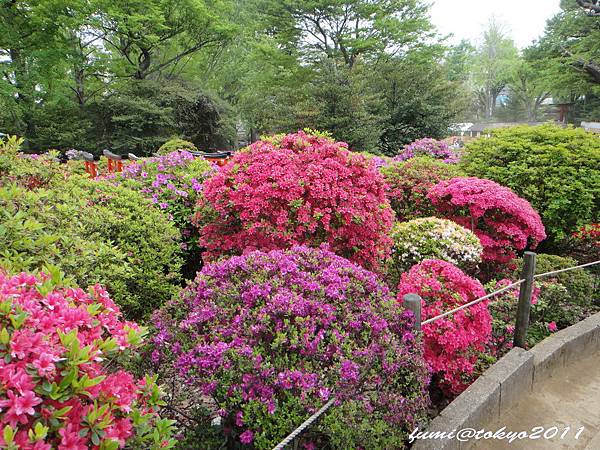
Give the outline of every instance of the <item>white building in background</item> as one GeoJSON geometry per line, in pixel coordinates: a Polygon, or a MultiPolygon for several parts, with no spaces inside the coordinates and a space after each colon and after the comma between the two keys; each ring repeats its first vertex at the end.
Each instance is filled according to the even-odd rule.
{"type": "Polygon", "coordinates": [[[592,133],[596,133],[600,134],[600,122],[583,122],[582,121],[581,126],[585,131],[592,133]]]}

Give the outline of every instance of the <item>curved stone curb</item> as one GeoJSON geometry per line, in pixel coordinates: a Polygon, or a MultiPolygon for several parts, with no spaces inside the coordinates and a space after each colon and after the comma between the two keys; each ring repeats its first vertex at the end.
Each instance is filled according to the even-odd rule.
{"type": "Polygon", "coordinates": [[[576,360],[583,354],[600,350],[600,312],[581,322],[558,332],[544,340],[528,351],[518,348],[514,348],[490,368],[436,417],[425,431],[436,434],[437,438],[416,441],[412,448],[416,450],[461,450],[470,448],[473,443],[463,442],[445,437],[448,433],[465,428],[483,429],[485,425],[494,421],[502,414],[515,406],[522,396],[535,389],[539,383],[551,377],[555,369],[576,360]]]}

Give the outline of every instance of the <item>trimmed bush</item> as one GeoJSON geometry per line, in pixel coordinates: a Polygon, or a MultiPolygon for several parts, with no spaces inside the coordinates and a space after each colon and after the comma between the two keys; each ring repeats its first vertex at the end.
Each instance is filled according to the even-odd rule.
{"type": "MultiPolygon", "coordinates": [[[[448,397],[461,393],[479,375],[476,370],[479,354],[484,352],[491,337],[491,318],[486,301],[480,303],[423,326],[425,350],[425,358],[437,384],[448,397]]],[[[458,268],[448,262],[437,260],[425,260],[402,275],[398,288],[398,301],[402,304],[404,294],[418,294],[422,299],[422,319],[426,320],[485,295],[485,291],[480,282],[466,275],[458,268]]]]}
{"type": "Polygon", "coordinates": [[[373,274],[325,249],[312,249],[298,246],[288,251],[254,252],[205,266],[181,297],[168,304],[153,318],[157,327],[155,360],[170,361],[175,372],[197,393],[178,406],[189,416],[205,415],[205,421],[217,413],[222,417],[223,431],[231,445],[243,444],[259,449],[270,449],[334,395],[337,401],[300,439],[305,448],[403,448],[407,434],[426,416],[427,396],[427,368],[422,358],[420,345],[411,331],[413,314],[400,308],[385,285],[373,274]]]}
{"type": "Polygon", "coordinates": [[[594,222],[600,222],[600,138],[581,129],[563,128],[551,124],[537,127],[521,127],[493,130],[490,138],[480,139],[468,144],[462,163],[465,169],[470,175],[493,180],[506,186],[528,201],[541,215],[551,240],[556,242],[565,238],[579,227],[594,222]]]}
{"type": "Polygon", "coordinates": [[[199,150],[196,147],[192,142],[188,141],[178,138],[173,138],[166,142],[158,149],[157,154],[161,156],[166,155],[170,153],[176,152],[181,150],[190,152],[199,150]]]}
{"type": "Polygon", "coordinates": [[[192,218],[197,201],[202,189],[202,183],[214,170],[209,163],[202,158],[196,158],[190,153],[186,151],[176,151],[160,157],[150,158],[128,164],[120,175],[113,178],[118,182],[138,191],[151,200],[156,207],[165,212],[181,233],[181,245],[185,261],[183,274],[186,279],[192,279],[201,266],[201,250],[199,246],[199,236],[197,228],[192,224],[192,218]]]}
{"type": "Polygon", "coordinates": [[[130,320],[144,318],[168,299],[179,289],[181,264],[179,232],[163,213],[152,207],[150,202],[140,194],[127,188],[73,176],[58,189],[30,192],[13,186],[0,189],[0,207],[5,221],[0,229],[0,264],[12,272],[40,270],[45,264],[53,264],[70,274],[78,286],[99,283],[105,286],[130,320]]]}
{"type": "Polygon", "coordinates": [[[441,181],[461,176],[462,172],[456,167],[428,157],[416,157],[404,162],[393,162],[385,166],[381,170],[387,186],[387,196],[398,220],[403,221],[423,217],[434,216],[435,210],[427,196],[430,189],[441,181]]]}
{"type": "Polygon", "coordinates": [[[144,331],[135,324],[121,320],[119,309],[100,286],[93,287],[88,294],[80,289],[59,288],[60,275],[34,277],[23,273],[10,278],[0,272],[0,409],[0,427],[3,431],[0,441],[1,448],[39,450],[100,448],[104,449],[131,448],[163,449],[172,448],[175,442],[170,436],[173,430],[172,421],[160,419],[155,411],[160,404],[160,392],[152,376],[137,380],[127,371],[117,370],[119,359],[128,355],[140,344],[144,331]]]}
{"type": "Polygon", "coordinates": [[[545,230],[539,215],[526,200],[519,197],[509,189],[492,181],[475,178],[455,178],[450,180],[440,182],[429,191],[428,197],[441,215],[473,231],[480,240],[484,250],[481,260],[497,265],[507,264],[516,257],[518,252],[528,248],[534,248],[546,238],[545,230]]]}
{"type": "Polygon", "coordinates": [[[299,132],[282,137],[280,147],[260,140],[239,153],[204,183],[204,199],[199,205],[196,222],[201,228],[201,245],[206,247],[208,260],[214,260],[224,255],[235,255],[254,250],[286,249],[298,244],[316,247],[328,242],[333,252],[374,270],[388,254],[391,246],[391,240],[388,235],[393,223],[393,215],[386,198],[383,179],[374,166],[363,156],[349,152],[346,144],[329,139],[299,132]]]}
{"type": "Polygon", "coordinates": [[[391,256],[387,263],[387,274],[390,285],[397,286],[401,274],[407,271],[414,265],[421,262],[425,259],[439,259],[453,264],[466,271],[473,271],[481,260],[483,249],[476,235],[465,228],[449,220],[429,217],[396,224],[392,233],[394,244],[391,256]]]}
{"type": "Polygon", "coordinates": [[[446,142],[430,138],[424,138],[415,141],[405,146],[404,149],[393,159],[400,161],[404,161],[415,157],[424,156],[430,157],[436,159],[441,160],[445,163],[454,164],[459,161],[459,156],[458,152],[451,148],[446,142]]]}

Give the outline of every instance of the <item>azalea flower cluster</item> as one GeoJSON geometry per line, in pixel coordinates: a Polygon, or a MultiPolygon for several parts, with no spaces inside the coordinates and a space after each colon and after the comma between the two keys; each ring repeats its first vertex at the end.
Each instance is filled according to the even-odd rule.
{"type": "Polygon", "coordinates": [[[513,260],[518,252],[528,247],[534,249],[546,236],[544,226],[539,215],[531,206],[529,202],[519,197],[511,190],[492,181],[473,177],[463,178],[458,177],[440,182],[429,191],[428,197],[441,215],[473,231],[480,240],[484,250],[482,257],[483,261],[498,264],[506,264],[513,260]]]}
{"type": "Polygon", "coordinates": [[[398,161],[404,161],[419,156],[428,156],[437,159],[441,159],[445,163],[454,164],[459,162],[460,156],[458,152],[450,147],[446,142],[437,140],[432,138],[424,138],[415,141],[404,148],[394,159],[398,161]]]}
{"type": "Polygon", "coordinates": [[[193,154],[184,150],[179,150],[165,155],[133,162],[125,166],[123,170],[117,179],[125,184],[138,190],[151,199],[158,208],[164,210],[182,233],[182,240],[181,245],[188,261],[195,265],[199,264],[198,230],[192,223],[192,217],[196,202],[203,189],[202,182],[216,170],[207,162],[201,158],[195,158],[193,154]]]}
{"type": "Polygon", "coordinates": [[[102,363],[139,343],[143,332],[135,323],[122,321],[119,310],[101,287],[97,286],[87,293],[80,289],[55,288],[55,278],[44,275],[37,277],[23,273],[12,277],[0,273],[0,429],[0,447],[12,449],[48,450],[56,448],[60,450],[117,449],[134,442],[145,448],[170,448],[175,444],[169,437],[172,430],[171,422],[160,419],[155,412],[160,400],[160,393],[151,376],[139,381],[124,370],[108,371],[102,363]]]}
{"type": "MultiPolygon", "coordinates": [[[[491,337],[492,330],[490,313],[487,302],[485,301],[423,326],[424,342],[425,348],[424,355],[432,374],[436,376],[440,388],[448,395],[460,394],[470,384],[477,375],[475,369],[479,354],[484,352],[491,337]]],[[[479,281],[468,276],[454,265],[441,260],[427,259],[403,273],[398,288],[398,301],[402,303],[404,294],[418,294],[422,299],[422,319],[426,320],[465,304],[485,295],[484,288],[479,281]]]]}
{"type": "Polygon", "coordinates": [[[392,237],[394,241],[394,245],[391,256],[387,263],[387,273],[392,285],[397,285],[400,274],[408,270],[414,265],[426,259],[437,259],[449,262],[464,270],[473,271],[481,260],[483,249],[476,235],[469,230],[449,220],[431,217],[412,220],[407,222],[397,223],[393,230],[392,237]]]}
{"type": "Polygon", "coordinates": [[[388,235],[393,222],[393,215],[386,198],[384,181],[372,163],[363,156],[349,152],[346,144],[322,137],[299,132],[282,137],[278,145],[268,141],[258,141],[245,150],[236,154],[229,163],[205,182],[203,198],[199,204],[200,209],[196,216],[196,222],[201,229],[201,244],[207,248],[207,257],[213,260],[223,255],[240,254],[247,251],[289,248],[295,244],[318,245],[328,243],[334,252],[368,268],[377,268],[390,251],[391,241],[388,235]]]}
{"type": "Polygon", "coordinates": [[[398,220],[402,221],[422,217],[426,217],[434,215],[435,210],[427,196],[431,188],[441,181],[462,175],[456,166],[444,164],[443,162],[427,157],[417,157],[404,162],[394,162],[380,169],[386,183],[386,194],[398,220]]]}
{"type": "Polygon", "coordinates": [[[154,355],[156,362],[168,360],[183,380],[211,400],[224,425],[223,431],[231,439],[260,448],[271,448],[300,423],[335,395],[336,403],[303,440],[308,448],[314,448],[314,442],[336,442],[336,448],[364,447],[399,448],[408,433],[424,416],[427,403],[428,377],[420,343],[411,331],[413,315],[399,306],[386,287],[375,275],[322,247],[318,249],[296,246],[287,251],[253,252],[205,266],[196,279],[180,296],[155,315],[154,322],[159,329],[154,341],[159,350],[154,355]],[[358,426],[367,419],[369,427],[358,426]]]}

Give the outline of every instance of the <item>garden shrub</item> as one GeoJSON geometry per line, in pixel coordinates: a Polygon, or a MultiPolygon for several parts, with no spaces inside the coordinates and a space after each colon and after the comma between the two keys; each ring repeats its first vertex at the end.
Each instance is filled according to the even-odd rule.
{"type": "MultiPolygon", "coordinates": [[[[582,264],[591,263],[600,260],[600,223],[594,223],[583,226],[579,229],[568,238],[561,249],[561,254],[572,257],[582,264]]],[[[588,268],[591,272],[595,273],[598,278],[600,278],[600,265],[595,265],[588,268]]],[[[597,297],[600,297],[600,293],[597,293],[597,297]]]]}
{"type": "Polygon", "coordinates": [[[451,263],[468,272],[473,271],[481,260],[481,256],[483,249],[476,235],[465,228],[449,220],[430,217],[405,222],[397,223],[393,229],[392,236],[394,243],[391,256],[386,264],[388,280],[392,286],[397,286],[402,273],[409,270],[412,266],[426,259],[438,259],[451,263]]]}
{"type": "Polygon", "coordinates": [[[455,178],[438,183],[429,192],[428,197],[441,215],[473,231],[480,240],[483,247],[482,260],[493,265],[503,265],[514,259],[518,252],[528,248],[534,248],[546,238],[545,230],[539,215],[526,200],[519,197],[511,190],[492,181],[475,178],[455,178]]]}
{"type": "Polygon", "coordinates": [[[417,157],[404,162],[393,162],[382,168],[381,172],[384,176],[387,187],[387,196],[398,220],[403,221],[423,217],[433,216],[435,210],[427,196],[430,189],[440,181],[460,176],[462,172],[456,167],[428,157],[417,157]]]}
{"type": "Polygon", "coordinates": [[[181,233],[181,244],[185,262],[183,272],[184,278],[192,279],[201,266],[201,250],[199,246],[199,236],[197,228],[192,224],[192,216],[204,181],[214,170],[209,163],[202,158],[196,158],[190,153],[186,151],[176,151],[163,156],[152,158],[147,158],[141,161],[128,164],[120,175],[113,179],[118,182],[138,191],[151,200],[153,204],[165,212],[181,233]]]}
{"type": "Polygon", "coordinates": [[[198,392],[182,403],[186,415],[199,414],[201,398],[214,407],[206,413],[205,421],[218,414],[222,419],[222,431],[228,438],[229,445],[247,444],[259,449],[271,448],[334,395],[337,402],[301,438],[301,445],[334,448],[402,448],[408,433],[425,417],[428,378],[420,344],[412,333],[413,315],[399,307],[387,288],[375,275],[324,248],[314,249],[297,245],[288,251],[253,252],[204,266],[193,284],[153,317],[158,330],[154,340],[157,347],[152,357],[164,365],[167,360],[190,389],[198,392]],[[192,412],[192,399],[196,399],[196,412],[192,412]]]}
{"type": "Polygon", "coordinates": [[[567,128],[551,125],[544,125],[536,127],[521,127],[493,130],[490,138],[480,139],[468,144],[462,163],[469,175],[490,179],[507,186],[530,203],[541,215],[551,240],[555,242],[565,238],[579,227],[600,220],[600,138],[581,129],[567,128]]]}
{"type": "Polygon", "coordinates": [[[66,167],[57,160],[58,152],[52,151],[42,155],[26,154],[20,152],[20,147],[24,140],[15,136],[10,136],[5,139],[0,139],[0,186],[11,184],[16,184],[28,189],[35,189],[43,187],[47,187],[53,184],[57,184],[67,178],[70,174],[66,167]]]}
{"type": "Polygon", "coordinates": [[[59,288],[60,274],[35,276],[24,273],[10,277],[0,272],[0,400],[0,427],[3,431],[0,437],[0,446],[9,450],[24,449],[38,450],[99,448],[103,449],[132,448],[172,448],[175,442],[170,436],[174,430],[172,422],[159,417],[156,412],[161,403],[161,394],[155,382],[155,376],[137,380],[127,371],[118,369],[118,361],[132,352],[140,343],[145,331],[134,323],[123,321],[118,308],[100,286],[95,286],[87,293],[80,289],[59,288]]]}
{"type": "MultiPolygon", "coordinates": [[[[536,280],[533,295],[527,339],[528,346],[532,347],[556,331],[574,325],[599,310],[592,302],[593,280],[587,272],[577,270],[570,272],[565,272],[549,278],[543,278],[536,280]]],[[[490,351],[498,357],[506,353],[512,346],[519,293],[520,288],[516,287],[494,297],[490,304],[490,309],[493,319],[493,340],[490,351]]],[[[540,273],[573,266],[573,260],[547,255],[539,255],[540,264],[536,269],[536,273],[540,273]]],[[[503,279],[497,282],[491,282],[486,286],[490,292],[495,291],[514,282],[507,279],[503,279]]],[[[521,275],[515,271],[514,279],[518,279],[521,275]]]]}
{"type": "MultiPolygon", "coordinates": [[[[425,358],[437,384],[447,396],[456,395],[463,391],[478,375],[475,371],[479,355],[484,352],[491,337],[491,317],[485,301],[423,326],[425,358]]],[[[418,294],[422,299],[422,319],[426,320],[465,304],[485,295],[485,290],[479,281],[468,276],[457,267],[445,261],[428,259],[413,267],[402,275],[398,288],[398,301],[402,304],[404,294],[418,294]]]]}
{"type": "Polygon", "coordinates": [[[212,260],[224,255],[240,254],[245,251],[260,250],[285,249],[297,244],[312,246],[328,243],[334,252],[368,268],[378,268],[380,262],[390,252],[391,240],[388,235],[391,228],[393,215],[385,195],[384,181],[374,166],[363,156],[349,152],[346,144],[329,139],[299,132],[285,136],[278,147],[269,142],[259,141],[234,156],[229,162],[204,183],[204,197],[200,203],[196,222],[201,228],[201,244],[207,248],[207,257],[212,260]]]}
{"type": "Polygon", "coordinates": [[[451,148],[446,142],[430,138],[424,138],[415,141],[405,146],[404,149],[393,159],[400,161],[404,161],[415,157],[424,156],[430,157],[436,159],[441,159],[444,163],[453,164],[458,163],[459,159],[459,155],[457,151],[451,148]]]}
{"type": "Polygon", "coordinates": [[[13,186],[0,189],[0,206],[5,221],[0,228],[0,263],[11,271],[37,271],[47,264],[53,264],[70,274],[78,285],[101,284],[106,286],[113,298],[121,307],[128,318],[137,319],[146,317],[175,293],[180,285],[181,258],[179,244],[179,232],[163,213],[153,207],[141,194],[122,186],[114,186],[107,182],[89,180],[77,177],[73,177],[56,189],[31,192],[13,186]]]}
{"type": "Polygon", "coordinates": [[[192,142],[178,138],[173,138],[164,143],[158,150],[156,154],[160,156],[161,155],[165,155],[182,150],[190,152],[199,150],[196,147],[192,142]]]}

